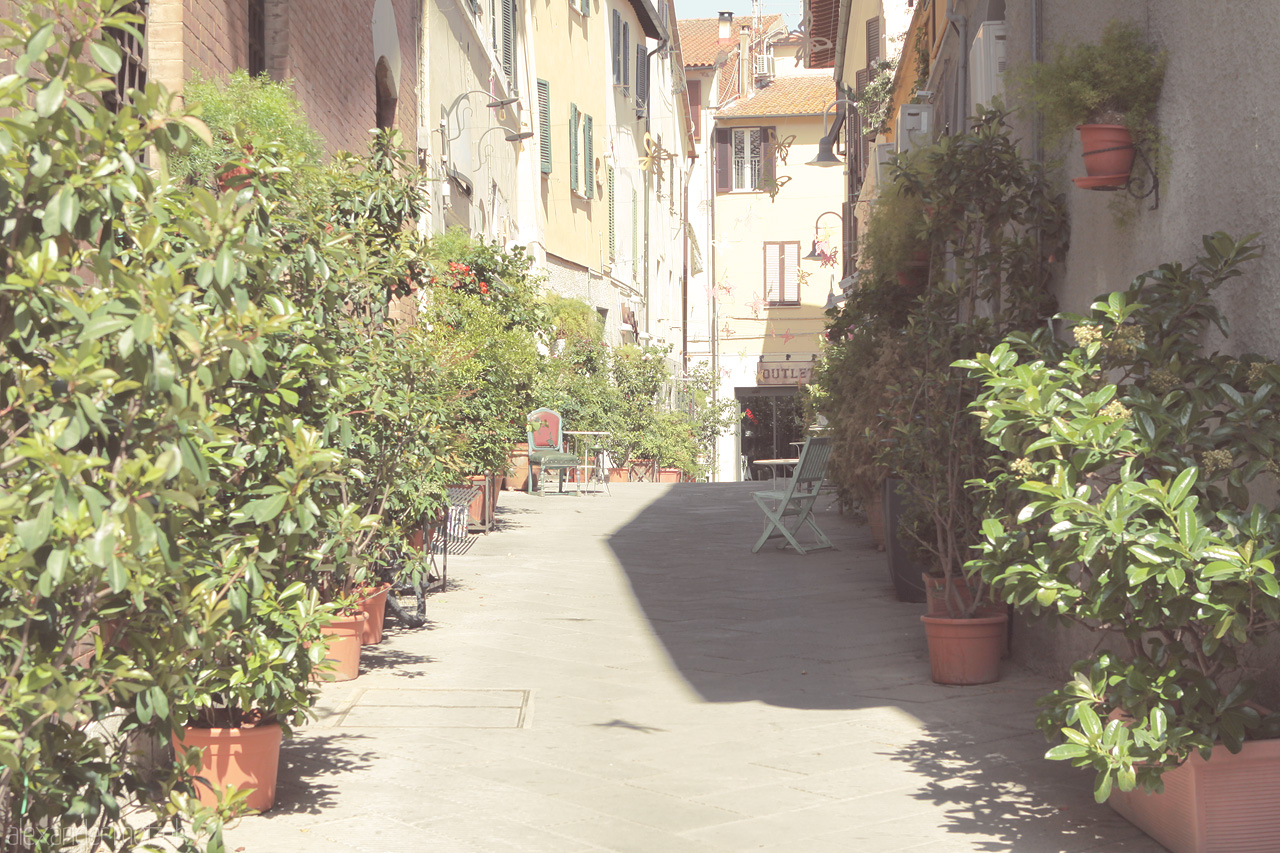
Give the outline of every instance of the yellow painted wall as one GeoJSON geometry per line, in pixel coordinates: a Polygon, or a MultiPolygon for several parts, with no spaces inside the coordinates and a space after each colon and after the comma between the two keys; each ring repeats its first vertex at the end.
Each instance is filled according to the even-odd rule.
{"type": "MultiPolygon", "coordinates": [[[[545,219],[545,245],[547,252],[594,270],[599,270],[602,256],[602,236],[607,240],[607,198],[602,158],[607,143],[605,97],[611,94],[611,81],[603,78],[611,60],[608,9],[604,0],[590,0],[590,14],[584,16],[565,0],[532,0],[533,42],[537,63],[537,77],[549,81],[552,137],[552,172],[540,178],[541,214],[545,219]],[[580,112],[593,117],[596,188],[593,200],[582,197],[582,150],[579,146],[579,193],[571,191],[569,154],[570,104],[575,102],[580,112]]],[[[536,115],[536,93],[531,102],[536,115]]]]}

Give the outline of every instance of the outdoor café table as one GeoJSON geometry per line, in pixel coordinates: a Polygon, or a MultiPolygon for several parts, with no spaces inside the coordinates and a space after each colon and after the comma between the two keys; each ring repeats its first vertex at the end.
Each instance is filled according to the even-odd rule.
{"type": "Polygon", "coordinates": [[[779,478],[780,470],[783,466],[795,466],[799,461],[798,457],[796,458],[764,459],[753,460],[753,464],[764,466],[774,466],[774,479],[779,478]]]}
{"type": "MultiPolygon", "coordinates": [[[[587,453],[581,454],[585,464],[580,466],[578,481],[578,490],[580,494],[583,485],[589,485],[593,480],[603,486],[606,493],[611,495],[606,476],[600,465],[600,448],[596,446],[588,446],[587,453]]],[[[572,431],[564,430],[563,435],[575,437],[575,450],[582,450],[577,444],[582,440],[576,437],[602,437],[611,436],[612,432],[602,431],[572,431]]]]}

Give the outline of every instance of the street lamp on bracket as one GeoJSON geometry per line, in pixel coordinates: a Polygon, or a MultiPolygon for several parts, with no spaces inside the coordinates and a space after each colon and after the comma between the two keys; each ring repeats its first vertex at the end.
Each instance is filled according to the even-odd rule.
{"type": "Polygon", "coordinates": [[[848,106],[857,109],[857,103],[847,98],[838,98],[826,106],[823,111],[823,135],[818,142],[818,152],[814,159],[810,161],[805,165],[824,167],[844,166],[844,162],[834,153],[835,140],[842,120],[837,120],[830,130],[828,128],[827,117],[831,110],[839,106],[848,106]]]}

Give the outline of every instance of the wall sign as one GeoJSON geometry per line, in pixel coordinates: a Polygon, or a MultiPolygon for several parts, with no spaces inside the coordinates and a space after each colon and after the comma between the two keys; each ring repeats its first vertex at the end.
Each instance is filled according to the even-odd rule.
{"type": "Polygon", "coordinates": [[[760,362],[757,366],[757,384],[762,386],[767,385],[793,385],[806,384],[810,381],[814,365],[812,361],[785,361],[783,362],[760,362]]]}

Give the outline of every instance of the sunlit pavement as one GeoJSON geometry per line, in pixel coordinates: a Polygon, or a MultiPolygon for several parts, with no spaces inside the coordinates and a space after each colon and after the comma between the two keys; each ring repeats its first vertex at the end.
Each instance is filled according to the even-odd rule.
{"type": "Polygon", "coordinates": [[[799,555],[773,549],[749,552],[763,521],[746,484],[678,485],[622,484],[609,496],[535,496],[503,491],[494,533],[472,537],[467,554],[449,557],[450,588],[428,600],[428,629],[390,632],[379,647],[367,647],[359,680],[325,688],[318,719],[285,744],[276,807],[266,815],[244,819],[228,833],[228,849],[250,853],[388,851],[636,851],[795,851],[1161,851],[1161,847],[1092,799],[1089,774],[1042,758],[1046,743],[1034,726],[1034,699],[1053,685],[1006,662],[1001,682],[983,687],[943,687],[931,683],[919,605],[898,603],[867,529],[820,500],[820,525],[840,550],[799,555]]]}

